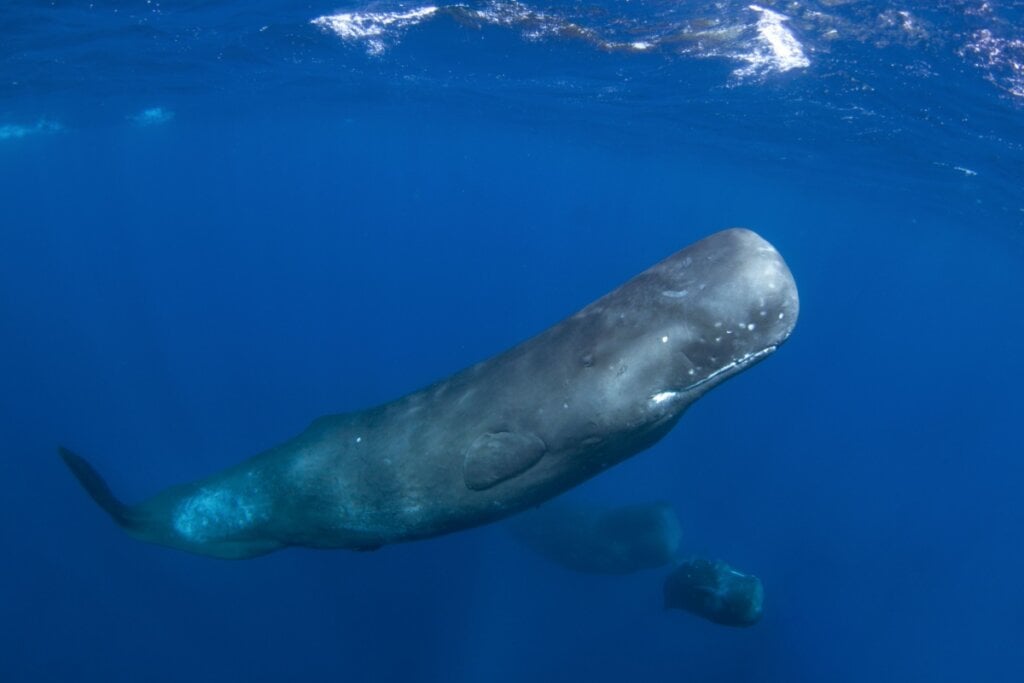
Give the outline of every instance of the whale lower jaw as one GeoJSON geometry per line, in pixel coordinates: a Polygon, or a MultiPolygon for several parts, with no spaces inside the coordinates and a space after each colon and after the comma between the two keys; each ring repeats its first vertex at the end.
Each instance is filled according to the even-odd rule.
{"type": "Polygon", "coordinates": [[[746,369],[756,364],[776,351],[782,342],[768,346],[758,351],[749,353],[723,366],[706,377],[684,388],[682,392],[692,395],[694,399],[705,393],[718,384],[746,369]]]}
{"type": "Polygon", "coordinates": [[[682,403],[681,411],[716,386],[733,376],[751,367],[775,352],[782,343],[768,346],[758,351],[747,354],[721,367],[700,380],[678,389],[668,389],[657,392],[648,398],[650,405],[670,409],[682,403]]]}

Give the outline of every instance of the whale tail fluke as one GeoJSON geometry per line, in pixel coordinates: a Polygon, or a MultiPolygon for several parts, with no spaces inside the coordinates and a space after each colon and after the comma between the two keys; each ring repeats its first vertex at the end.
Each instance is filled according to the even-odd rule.
{"type": "Polygon", "coordinates": [[[122,528],[129,529],[134,526],[132,518],[129,512],[129,506],[125,505],[114,496],[107,484],[101,476],[85,459],[64,447],[58,446],[59,455],[75,477],[95,502],[122,528]]]}

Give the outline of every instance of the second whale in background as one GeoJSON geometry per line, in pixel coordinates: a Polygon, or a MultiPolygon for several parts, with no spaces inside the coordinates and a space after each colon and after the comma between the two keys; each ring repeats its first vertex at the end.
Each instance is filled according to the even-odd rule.
{"type": "Polygon", "coordinates": [[[540,555],[566,568],[580,572],[598,574],[625,574],[661,567],[675,561],[679,552],[682,533],[678,518],[672,506],[663,502],[635,504],[617,507],[557,500],[520,514],[507,521],[507,528],[516,539],[540,555]]]}

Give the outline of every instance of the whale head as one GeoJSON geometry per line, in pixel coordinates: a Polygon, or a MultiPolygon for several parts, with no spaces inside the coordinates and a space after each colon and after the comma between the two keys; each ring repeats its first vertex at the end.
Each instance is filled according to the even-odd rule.
{"type": "Polygon", "coordinates": [[[663,301],[653,307],[662,321],[660,341],[671,350],[672,361],[666,367],[669,382],[674,390],[688,394],[691,400],[774,352],[792,333],[799,314],[799,298],[794,278],[778,251],[756,233],[745,229],[731,229],[713,235],[672,256],[648,271],[658,281],[652,292],[663,301]]]}
{"type": "Polygon", "coordinates": [[[692,402],[722,382],[770,355],[790,336],[799,315],[799,298],[793,277],[778,251],[759,235],[747,229],[730,229],[710,236],[670,256],[580,312],[578,318],[586,321],[587,355],[601,371],[596,379],[594,411],[604,415],[617,414],[627,423],[652,423],[664,425],[680,415],[692,402]]]}

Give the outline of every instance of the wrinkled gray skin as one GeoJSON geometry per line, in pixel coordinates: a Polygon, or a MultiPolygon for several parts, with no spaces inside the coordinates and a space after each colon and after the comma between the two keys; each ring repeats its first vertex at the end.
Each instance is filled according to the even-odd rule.
{"type": "Polygon", "coordinates": [[[390,403],[359,412],[321,417],[296,437],[221,473],[167,490],[133,507],[121,504],[85,460],[62,448],[61,456],[92,496],[120,525],[137,538],[199,554],[235,559],[252,557],[290,546],[361,549],[439,535],[491,522],[554,497],[662,439],[689,405],[716,385],[768,356],[790,335],[799,313],[795,281],[777,250],[753,232],[735,228],[715,234],[667,258],[555,326],[501,354],[390,403]]]}
{"type": "Polygon", "coordinates": [[[681,538],[681,526],[672,505],[662,502],[613,507],[558,501],[553,501],[538,508],[517,515],[508,521],[508,529],[517,540],[544,557],[566,568],[583,573],[620,575],[663,566],[677,559],[681,538]]]}

